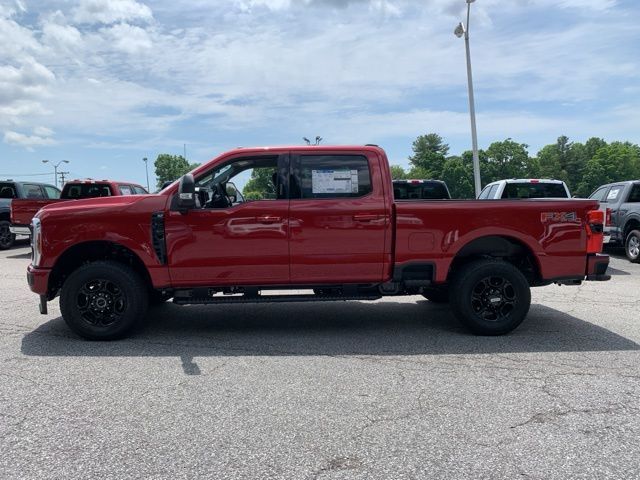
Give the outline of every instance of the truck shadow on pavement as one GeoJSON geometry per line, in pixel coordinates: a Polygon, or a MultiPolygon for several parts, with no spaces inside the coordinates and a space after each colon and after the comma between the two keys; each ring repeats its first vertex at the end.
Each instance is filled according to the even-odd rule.
{"type": "Polygon", "coordinates": [[[542,305],[532,305],[528,319],[513,333],[500,337],[479,337],[471,335],[458,324],[446,306],[435,305],[425,300],[415,303],[383,302],[311,303],[256,305],[234,305],[206,307],[184,307],[168,304],[151,309],[145,326],[128,339],[112,342],[90,342],[82,340],[70,332],[60,317],[49,321],[23,337],[21,353],[31,356],[171,356],[181,358],[184,372],[190,375],[200,374],[193,357],[220,356],[280,356],[419,355],[610,351],[640,350],[639,344],[604,328],[542,305]]]}

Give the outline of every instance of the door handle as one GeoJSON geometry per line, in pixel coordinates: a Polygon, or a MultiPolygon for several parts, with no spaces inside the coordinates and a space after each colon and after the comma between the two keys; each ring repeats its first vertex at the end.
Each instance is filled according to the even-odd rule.
{"type": "Polygon", "coordinates": [[[256,220],[260,223],[266,224],[270,224],[277,223],[282,221],[282,218],[278,216],[266,215],[262,215],[264,216],[258,216],[256,220]]]}
{"type": "Polygon", "coordinates": [[[371,214],[357,214],[353,216],[353,220],[359,222],[369,222],[374,221],[379,219],[380,217],[379,215],[371,214]]]}

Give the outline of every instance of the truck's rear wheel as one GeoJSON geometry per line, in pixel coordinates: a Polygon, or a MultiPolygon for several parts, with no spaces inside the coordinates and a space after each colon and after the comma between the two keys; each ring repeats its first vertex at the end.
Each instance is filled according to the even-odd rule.
{"type": "Polygon", "coordinates": [[[63,285],[60,297],[60,305],[63,318],[71,330],[82,337],[91,340],[111,340],[124,337],[145,315],[148,305],[148,289],[137,273],[127,266],[116,262],[104,261],[97,261],[81,267],[72,273],[63,285]]]}
{"type": "Polygon", "coordinates": [[[11,248],[15,242],[16,236],[10,232],[10,221],[0,221],[0,250],[5,250],[11,248]]]}
{"type": "Polygon", "coordinates": [[[632,230],[628,235],[625,242],[625,252],[627,257],[631,262],[636,263],[640,263],[640,230],[632,230]]]}
{"type": "Polygon", "coordinates": [[[530,287],[524,275],[514,266],[504,261],[487,259],[475,261],[464,266],[457,273],[452,283],[450,298],[451,307],[459,321],[477,335],[500,335],[508,333],[520,325],[527,315],[531,303],[530,287]]]}

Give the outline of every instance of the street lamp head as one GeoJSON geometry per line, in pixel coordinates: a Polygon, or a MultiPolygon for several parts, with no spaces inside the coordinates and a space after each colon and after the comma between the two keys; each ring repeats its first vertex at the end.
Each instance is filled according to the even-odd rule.
{"type": "Polygon", "coordinates": [[[455,27],[454,34],[457,36],[455,37],[461,38],[465,33],[465,27],[463,23],[461,21],[456,28],[455,27]]]}
{"type": "Polygon", "coordinates": [[[63,162],[69,164],[67,163],[71,163],[67,160],[63,160],[63,162]]]}
{"type": "Polygon", "coordinates": [[[466,3],[470,4],[475,2],[475,0],[466,0],[466,3]]]}
{"type": "Polygon", "coordinates": [[[48,160],[42,160],[42,163],[47,163],[50,161],[48,160]]]}

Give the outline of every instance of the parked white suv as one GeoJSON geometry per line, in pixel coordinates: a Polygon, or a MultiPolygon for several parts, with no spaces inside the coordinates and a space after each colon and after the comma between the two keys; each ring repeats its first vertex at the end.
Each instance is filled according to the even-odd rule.
{"type": "Polygon", "coordinates": [[[478,197],[478,199],[521,199],[544,198],[571,198],[570,192],[565,182],[559,180],[547,179],[509,179],[493,182],[485,186],[478,197]]]}

